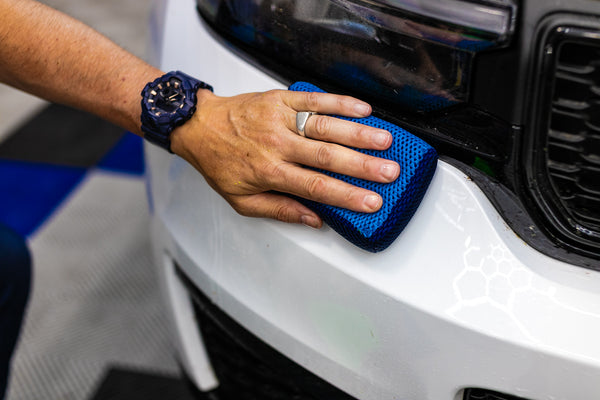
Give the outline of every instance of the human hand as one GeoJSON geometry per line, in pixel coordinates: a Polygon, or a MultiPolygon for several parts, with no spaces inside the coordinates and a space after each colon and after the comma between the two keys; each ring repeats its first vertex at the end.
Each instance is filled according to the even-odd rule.
{"type": "Polygon", "coordinates": [[[367,117],[371,112],[370,105],[351,97],[324,93],[295,92],[278,90],[261,93],[252,93],[229,97],[219,97],[207,90],[199,90],[198,95],[198,110],[190,120],[172,132],[171,149],[200,171],[211,186],[241,215],[272,218],[286,222],[300,223],[317,228],[322,227],[322,221],[314,212],[297,201],[280,193],[287,193],[312,200],[361,212],[375,212],[382,206],[382,198],[377,194],[303,167],[309,166],[382,183],[392,182],[399,176],[400,168],[395,162],[366,155],[340,145],[370,149],[385,150],[392,144],[392,135],[387,131],[323,115],[314,115],[308,119],[305,129],[306,138],[296,134],[296,117],[297,111],[315,111],[321,114],[333,114],[351,117],[367,117]]]}

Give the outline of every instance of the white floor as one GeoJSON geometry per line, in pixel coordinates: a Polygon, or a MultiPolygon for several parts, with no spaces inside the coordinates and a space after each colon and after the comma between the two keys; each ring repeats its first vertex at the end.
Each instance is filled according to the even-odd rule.
{"type": "Polygon", "coordinates": [[[148,215],[143,180],[138,177],[95,171],[87,176],[85,180],[48,222],[29,240],[34,262],[33,291],[21,340],[13,365],[13,376],[7,400],[59,399],[64,400],[82,400],[90,398],[101,381],[108,366],[117,366],[131,369],[174,375],[178,373],[162,303],[158,291],[148,242],[148,215]]]}

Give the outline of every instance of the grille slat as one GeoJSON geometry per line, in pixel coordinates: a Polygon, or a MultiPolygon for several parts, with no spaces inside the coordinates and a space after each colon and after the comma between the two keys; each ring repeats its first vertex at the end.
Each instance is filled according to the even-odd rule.
{"type": "Polygon", "coordinates": [[[589,121],[585,120],[580,113],[568,112],[567,110],[563,110],[559,108],[552,109],[550,114],[551,122],[550,131],[558,131],[567,133],[583,135],[586,136],[588,131],[593,128],[589,126],[589,121]]]}
{"type": "Polygon", "coordinates": [[[593,198],[597,198],[600,199],[600,190],[594,187],[590,187],[585,185],[580,182],[576,184],[577,188],[581,190],[581,192],[588,194],[589,195],[585,197],[593,198]]]}
{"type": "Polygon", "coordinates": [[[600,155],[598,154],[589,154],[585,155],[586,154],[582,155],[582,158],[586,160],[588,163],[596,165],[600,165],[600,155]]]}
{"type": "Polygon", "coordinates": [[[549,130],[549,136],[554,139],[558,141],[570,143],[580,143],[586,140],[585,134],[566,132],[556,130],[549,130]]]}
{"type": "Polygon", "coordinates": [[[574,181],[575,179],[572,175],[580,171],[580,168],[575,165],[572,165],[553,161],[548,164],[550,171],[551,169],[551,174],[557,177],[561,177],[564,179],[568,179],[574,181]]]}
{"type": "Polygon", "coordinates": [[[592,106],[588,103],[583,101],[579,101],[562,98],[555,100],[553,105],[556,110],[564,109],[576,112],[581,111],[585,112],[592,106]]]}
{"type": "MultiPolygon", "coordinates": [[[[558,71],[562,72],[568,75],[572,74],[573,75],[589,75],[595,72],[595,67],[590,65],[573,65],[563,64],[558,66],[558,71]]],[[[563,74],[557,74],[557,78],[561,78],[563,74]]]]}

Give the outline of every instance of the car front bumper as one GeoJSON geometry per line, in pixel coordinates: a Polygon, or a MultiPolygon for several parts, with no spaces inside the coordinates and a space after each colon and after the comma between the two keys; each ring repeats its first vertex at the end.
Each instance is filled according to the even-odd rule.
{"type": "MultiPolygon", "coordinates": [[[[479,387],[533,399],[586,399],[600,392],[600,273],[557,261],[532,249],[509,228],[480,189],[461,171],[440,160],[430,187],[412,220],[394,243],[382,253],[371,254],[353,246],[327,227],[317,231],[301,226],[239,216],[205,182],[201,175],[179,158],[147,144],[148,186],[153,215],[152,233],[156,256],[174,323],[182,363],[198,387],[207,391],[217,385],[197,327],[188,293],[174,271],[175,264],[227,315],[290,359],[358,399],[460,399],[464,388],[479,387]]],[[[278,81],[247,62],[226,43],[214,36],[198,17],[193,0],[180,0],[167,3],[160,49],[162,70],[181,69],[213,85],[218,96],[285,87],[278,81]]]]}

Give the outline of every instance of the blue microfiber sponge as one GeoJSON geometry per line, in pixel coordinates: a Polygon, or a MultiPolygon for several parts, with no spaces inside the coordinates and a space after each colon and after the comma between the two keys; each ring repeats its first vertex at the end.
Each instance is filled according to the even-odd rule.
{"type": "MultiPolygon", "coordinates": [[[[392,183],[384,184],[364,180],[323,170],[318,171],[346,182],[376,192],[383,197],[383,206],[378,212],[370,214],[356,212],[303,199],[298,199],[319,214],[323,220],[342,236],[359,247],[371,252],[376,252],[386,249],[398,236],[408,223],[421,201],[434,174],[437,163],[437,153],[433,148],[422,140],[396,125],[372,116],[364,118],[335,117],[387,130],[393,135],[394,140],[390,148],[384,151],[355,149],[363,153],[399,162],[401,171],[398,179],[392,183]]],[[[319,88],[307,82],[295,82],[289,89],[294,91],[325,92],[319,88]]]]}

